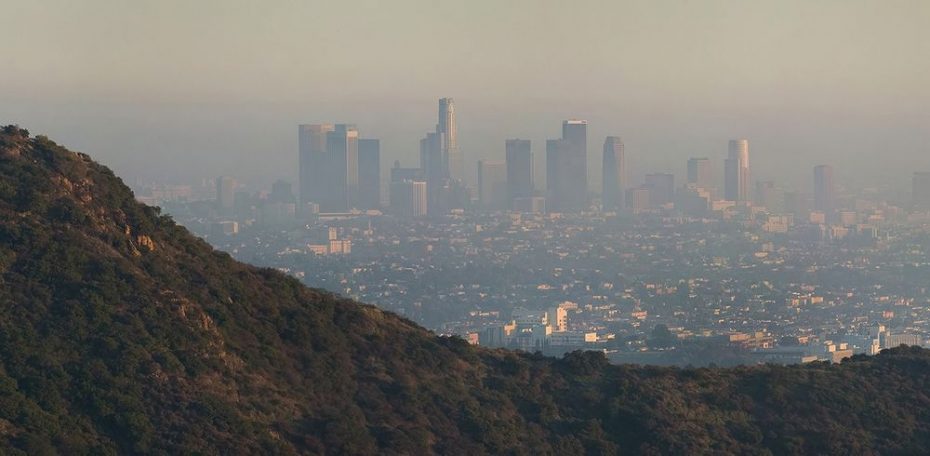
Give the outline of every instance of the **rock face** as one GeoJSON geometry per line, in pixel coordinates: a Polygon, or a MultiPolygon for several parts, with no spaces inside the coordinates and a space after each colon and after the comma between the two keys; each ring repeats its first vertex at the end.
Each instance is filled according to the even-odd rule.
{"type": "Polygon", "coordinates": [[[0,131],[0,446],[9,454],[89,453],[94,454],[158,453],[471,454],[733,453],[738,454],[799,453],[803,454],[930,453],[930,398],[930,355],[918,348],[899,348],[873,358],[857,357],[840,365],[722,369],[673,369],[609,365],[600,353],[574,353],[560,359],[469,346],[459,339],[438,337],[400,317],[314,289],[274,271],[244,265],[211,248],[153,208],[141,205],[111,171],[42,137],[34,138],[15,126],[0,131]]]}

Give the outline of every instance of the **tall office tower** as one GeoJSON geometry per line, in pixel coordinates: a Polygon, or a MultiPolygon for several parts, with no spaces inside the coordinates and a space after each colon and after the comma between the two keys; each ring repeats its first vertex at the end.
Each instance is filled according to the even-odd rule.
{"type": "Polygon", "coordinates": [[[644,185],[640,185],[640,186],[633,188],[626,192],[627,206],[634,214],[647,210],[650,208],[651,193],[649,188],[644,185]]]}
{"type": "Polygon", "coordinates": [[[234,178],[227,176],[222,176],[215,179],[217,199],[217,208],[221,214],[227,215],[233,212],[235,201],[235,194],[237,183],[234,178]]]}
{"type": "Polygon", "coordinates": [[[567,144],[569,153],[565,156],[564,179],[568,184],[565,193],[567,208],[575,210],[580,210],[584,209],[587,197],[588,188],[587,171],[587,120],[565,120],[562,127],[562,138],[567,144]]]}
{"type": "Polygon", "coordinates": [[[330,124],[323,124],[309,125],[298,125],[299,161],[299,198],[301,206],[310,203],[319,203],[324,197],[326,190],[325,184],[326,174],[326,156],[327,152],[326,135],[334,130],[334,126],[330,124]]]}
{"type": "Polygon", "coordinates": [[[421,217],[427,215],[428,206],[427,197],[427,182],[420,180],[413,180],[406,179],[392,182],[390,188],[390,203],[391,211],[401,216],[408,217],[421,217]]]}
{"type": "Polygon", "coordinates": [[[912,199],[913,207],[918,210],[930,210],[930,172],[914,172],[912,180],[912,199]]]}
{"type": "Polygon", "coordinates": [[[655,173],[645,175],[645,186],[649,192],[649,198],[650,206],[655,207],[660,207],[668,203],[672,202],[674,195],[674,175],[665,173],[655,173]]]}
{"type": "Polygon", "coordinates": [[[323,181],[326,186],[323,197],[320,202],[320,211],[325,212],[343,212],[357,206],[358,186],[358,131],[354,124],[337,124],[333,131],[326,133],[326,161],[325,171],[326,175],[323,181]]]}
{"type": "Polygon", "coordinates": [[[418,167],[416,168],[407,168],[401,167],[399,161],[395,161],[394,165],[390,171],[390,183],[399,182],[406,180],[417,180],[424,181],[424,174],[422,169],[418,167]]]}
{"type": "Polygon", "coordinates": [[[358,207],[361,209],[379,209],[381,206],[381,188],[380,143],[379,139],[360,139],[358,143],[358,175],[359,179],[358,190],[358,207]]]}
{"type": "Polygon", "coordinates": [[[457,145],[456,119],[454,105],[454,100],[451,98],[441,98],[439,101],[439,114],[436,132],[445,136],[443,146],[442,154],[448,166],[447,173],[450,178],[464,182],[464,157],[457,145]]]}
{"type": "Polygon", "coordinates": [[[563,137],[559,140],[548,140],[546,153],[548,206],[550,210],[560,212],[584,210],[587,196],[587,161],[586,132],[587,122],[583,120],[565,120],[563,124],[563,137]]]}
{"type": "Polygon", "coordinates": [[[534,166],[530,140],[513,139],[509,139],[505,141],[506,151],[507,193],[507,201],[508,207],[513,207],[513,202],[515,198],[528,198],[533,196],[534,190],[534,166]]]}
{"type": "Polygon", "coordinates": [[[625,207],[625,201],[624,192],[626,185],[625,175],[626,175],[624,146],[620,137],[612,136],[607,136],[603,146],[602,171],[602,209],[606,211],[621,209],[625,207]]]}
{"type": "Polygon", "coordinates": [[[819,165],[814,168],[814,209],[823,212],[828,222],[835,222],[836,209],[835,204],[835,192],[833,170],[831,166],[827,165],[819,165]]]}
{"type": "Polygon", "coordinates": [[[687,165],[688,183],[695,187],[710,191],[714,187],[713,182],[713,176],[711,168],[711,161],[707,158],[699,157],[689,158],[687,165]]]}
{"type": "Polygon", "coordinates": [[[446,186],[449,178],[447,158],[444,153],[446,135],[439,133],[427,133],[426,137],[420,140],[420,166],[423,172],[427,188],[428,212],[432,215],[442,213],[443,190],[446,186]]]}
{"type": "Polygon", "coordinates": [[[749,149],[748,140],[743,139],[729,140],[728,153],[728,157],[725,163],[725,199],[738,202],[748,202],[750,198],[749,188],[750,182],[749,149]]]}
{"type": "Polygon", "coordinates": [[[507,200],[507,170],[505,162],[495,162],[484,160],[479,160],[477,174],[478,180],[479,200],[482,207],[487,210],[502,210],[508,207],[507,200]]]}

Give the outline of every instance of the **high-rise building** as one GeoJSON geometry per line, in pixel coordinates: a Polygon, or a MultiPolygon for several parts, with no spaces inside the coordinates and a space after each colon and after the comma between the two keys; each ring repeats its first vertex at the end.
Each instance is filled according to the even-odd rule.
{"type": "Polygon", "coordinates": [[[409,168],[401,167],[399,161],[395,161],[390,173],[390,183],[405,181],[403,180],[418,180],[425,181],[424,174],[422,168],[409,168]]]}
{"type": "Polygon", "coordinates": [[[645,186],[649,192],[649,203],[651,207],[660,207],[668,203],[672,202],[674,195],[674,175],[666,173],[655,173],[645,175],[645,186]]]}
{"type": "Polygon", "coordinates": [[[515,198],[525,198],[532,197],[534,193],[534,170],[533,155],[531,149],[531,142],[528,140],[514,139],[508,139],[505,144],[506,148],[507,190],[507,202],[511,209],[515,198]]]}
{"type": "Polygon", "coordinates": [[[358,189],[358,207],[361,209],[379,209],[381,206],[381,178],[380,155],[380,141],[377,139],[360,139],[358,145],[358,174],[359,178],[358,189]]]}
{"type": "Polygon", "coordinates": [[[220,213],[225,214],[231,213],[234,208],[237,183],[234,178],[227,176],[217,177],[215,182],[216,186],[217,202],[217,207],[220,213]]]}
{"type": "Polygon", "coordinates": [[[390,193],[390,202],[391,210],[398,215],[406,217],[421,217],[427,215],[427,182],[420,180],[408,180],[404,180],[391,182],[390,193]]]}
{"type": "Polygon", "coordinates": [[[729,140],[728,151],[728,157],[725,161],[725,197],[727,200],[745,203],[749,201],[750,197],[749,189],[750,181],[749,149],[748,140],[743,139],[729,140]]]}
{"type": "Polygon", "coordinates": [[[713,175],[711,167],[711,163],[708,158],[700,157],[693,157],[688,160],[687,167],[687,172],[688,184],[692,184],[694,187],[703,189],[708,191],[712,190],[714,186],[713,181],[713,175]]]}
{"type": "Polygon", "coordinates": [[[339,212],[346,211],[357,206],[358,186],[358,131],[354,124],[336,124],[334,130],[326,133],[326,153],[325,166],[326,176],[322,179],[326,186],[323,197],[320,201],[321,212],[339,212]]]}
{"type": "Polygon", "coordinates": [[[819,165],[814,168],[814,209],[823,213],[829,223],[835,221],[836,212],[834,179],[832,166],[826,165],[819,165]]]}
{"type": "Polygon", "coordinates": [[[547,183],[548,203],[550,210],[559,211],[579,211],[584,209],[587,196],[587,143],[586,138],[587,122],[583,120],[565,120],[563,124],[561,140],[547,140],[547,183]]]}
{"type": "Polygon", "coordinates": [[[922,210],[926,210],[930,209],[930,172],[914,172],[912,180],[912,202],[915,209],[922,210]]]}
{"type": "Polygon", "coordinates": [[[625,199],[624,192],[626,185],[626,170],[624,146],[620,137],[612,136],[607,136],[603,147],[602,170],[602,209],[606,211],[621,209],[625,207],[625,199]]]}
{"type": "Polygon", "coordinates": [[[457,145],[456,122],[453,98],[441,98],[439,102],[439,113],[435,131],[427,134],[420,142],[420,159],[427,185],[428,213],[433,214],[440,214],[450,209],[463,208],[468,201],[469,197],[464,182],[464,160],[461,151],[457,145]]]}
{"type": "Polygon", "coordinates": [[[454,106],[454,100],[451,98],[441,98],[439,101],[439,114],[436,132],[443,135],[442,154],[447,164],[447,175],[453,179],[464,182],[464,158],[457,144],[456,118],[454,106]]]}
{"type": "Polygon", "coordinates": [[[508,206],[507,201],[507,170],[505,162],[495,162],[484,160],[478,160],[478,178],[479,200],[482,208],[489,210],[503,210],[508,206]]]}
{"type": "Polygon", "coordinates": [[[334,126],[330,124],[321,124],[309,125],[298,125],[299,163],[298,169],[299,175],[299,197],[301,206],[310,203],[319,203],[323,198],[326,192],[325,186],[327,147],[326,143],[327,133],[334,130],[334,126]]]}
{"type": "Polygon", "coordinates": [[[627,199],[627,207],[635,213],[639,213],[649,209],[651,205],[650,189],[646,185],[641,185],[631,189],[625,195],[627,199]]]}
{"type": "Polygon", "coordinates": [[[426,137],[420,140],[420,166],[423,172],[427,186],[428,212],[432,214],[442,213],[441,204],[443,198],[442,191],[448,184],[449,179],[447,158],[444,153],[445,147],[445,135],[441,133],[427,133],[426,137]]]}
{"type": "Polygon", "coordinates": [[[587,168],[587,120],[565,120],[562,126],[562,138],[567,144],[569,152],[566,156],[564,175],[568,182],[566,200],[568,207],[578,210],[583,209],[586,202],[588,189],[587,168]]]}

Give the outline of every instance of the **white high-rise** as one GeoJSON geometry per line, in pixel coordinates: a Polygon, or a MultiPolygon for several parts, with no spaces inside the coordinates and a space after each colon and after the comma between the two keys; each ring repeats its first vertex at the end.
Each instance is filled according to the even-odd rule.
{"type": "Polygon", "coordinates": [[[455,115],[454,102],[453,98],[441,98],[439,101],[439,110],[438,123],[436,128],[436,132],[444,136],[442,156],[447,160],[449,177],[464,182],[464,160],[462,155],[457,146],[456,119],[455,115]]]}
{"type": "Polygon", "coordinates": [[[728,152],[728,157],[725,161],[725,198],[732,201],[743,202],[749,202],[750,175],[749,152],[748,140],[744,139],[735,139],[729,141],[728,152]]]}

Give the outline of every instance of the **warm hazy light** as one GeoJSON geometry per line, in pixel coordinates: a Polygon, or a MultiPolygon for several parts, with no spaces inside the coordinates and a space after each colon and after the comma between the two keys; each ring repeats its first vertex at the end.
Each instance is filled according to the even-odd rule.
{"type": "Polygon", "coordinates": [[[930,0],[0,0],[0,331],[0,454],[16,454],[930,454],[930,65],[930,0]]]}
{"type": "MultiPolygon", "coordinates": [[[[683,173],[683,161],[690,156],[724,157],[729,137],[752,138],[755,166],[806,184],[806,173],[792,178],[794,168],[843,159],[846,178],[883,180],[917,166],[928,168],[930,81],[930,3],[915,1],[700,1],[624,1],[314,2],[180,1],[133,2],[97,1],[7,2],[0,18],[0,39],[9,44],[0,76],[0,121],[21,123],[89,151],[130,178],[177,176],[180,180],[226,172],[265,183],[289,173],[296,147],[293,131],[295,124],[337,120],[356,123],[366,133],[382,139],[385,159],[415,160],[418,139],[433,120],[435,98],[454,95],[458,103],[459,139],[472,175],[478,158],[500,158],[505,137],[530,138],[537,144],[556,135],[561,118],[588,118],[591,136],[623,135],[633,169],[683,173]]],[[[599,185],[597,150],[591,149],[592,188],[599,185]]]]}

